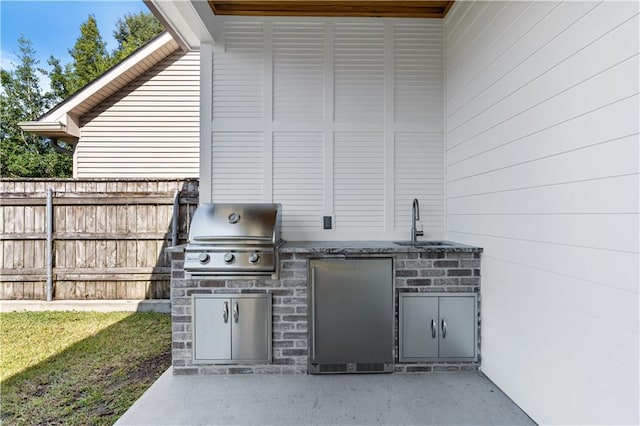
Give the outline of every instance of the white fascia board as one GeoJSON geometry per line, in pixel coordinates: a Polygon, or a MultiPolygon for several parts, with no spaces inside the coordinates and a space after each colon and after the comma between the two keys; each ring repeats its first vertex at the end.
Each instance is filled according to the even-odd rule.
{"type": "MultiPolygon", "coordinates": [[[[26,131],[43,136],[54,137],[66,141],[76,140],[80,137],[79,120],[80,114],[75,110],[86,102],[97,102],[95,95],[112,83],[123,77],[125,73],[159,50],[173,42],[173,51],[177,48],[171,34],[165,33],[140,49],[67,99],[42,116],[36,121],[19,123],[20,127],[26,131]]],[[[104,98],[113,94],[105,92],[104,98]]],[[[123,80],[122,87],[129,81],[123,80]]]]}
{"type": "MultiPolygon", "coordinates": [[[[58,111],[53,110],[51,114],[46,114],[37,121],[43,124],[60,123],[66,128],[79,128],[79,124],[77,121],[77,116],[72,116],[68,108],[62,108],[58,111]]],[[[79,136],[79,134],[75,136],[79,136]]]]}
{"type": "Polygon", "coordinates": [[[35,122],[18,123],[23,130],[42,136],[53,137],[67,141],[74,139],[78,139],[80,135],[79,116],[70,112],[69,110],[63,109],[59,113],[46,118],[44,117],[35,122]]]}
{"type": "Polygon", "coordinates": [[[27,132],[42,136],[59,139],[65,142],[74,143],[79,139],[79,129],[75,126],[69,127],[66,123],[58,121],[50,121],[46,122],[38,121],[29,121],[27,122],[19,122],[18,124],[21,129],[27,132]]]}
{"type": "Polygon", "coordinates": [[[108,85],[124,75],[129,70],[146,58],[169,43],[175,42],[169,33],[164,33],[156,39],[124,60],[77,92],[57,107],[40,117],[37,121],[50,122],[59,121],[69,126],[69,122],[77,119],[74,114],[74,109],[108,85]]]}
{"type": "Polygon", "coordinates": [[[19,122],[18,124],[23,130],[31,132],[41,132],[45,131],[58,132],[66,132],[66,125],[61,122],[49,122],[29,121],[24,122],[19,122]]]}
{"type": "Polygon", "coordinates": [[[164,24],[165,28],[169,31],[184,50],[199,50],[201,43],[213,43],[213,38],[192,2],[187,0],[170,1],[166,0],[144,0],[144,2],[153,14],[164,24]]]}

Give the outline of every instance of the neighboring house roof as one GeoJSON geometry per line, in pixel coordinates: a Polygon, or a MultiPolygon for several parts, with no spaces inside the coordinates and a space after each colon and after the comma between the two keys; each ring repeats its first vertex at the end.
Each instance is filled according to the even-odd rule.
{"type": "Polygon", "coordinates": [[[25,131],[39,135],[54,138],[65,142],[76,143],[80,135],[80,117],[89,111],[101,102],[121,89],[168,56],[180,48],[178,44],[169,33],[164,32],[137,50],[128,57],[88,84],[73,95],[53,108],[35,121],[22,122],[18,125],[25,131]]]}

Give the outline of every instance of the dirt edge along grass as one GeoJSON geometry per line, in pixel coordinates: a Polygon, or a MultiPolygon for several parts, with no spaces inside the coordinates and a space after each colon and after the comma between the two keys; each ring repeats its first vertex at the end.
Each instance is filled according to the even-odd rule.
{"type": "Polygon", "coordinates": [[[3,424],[31,424],[112,425],[170,365],[171,349],[171,333],[170,316],[166,314],[148,313],[41,312],[0,314],[0,343],[2,350],[0,357],[0,367],[4,373],[15,357],[25,357],[32,361],[26,365],[11,365],[15,373],[1,381],[2,404],[0,411],[3,424]]]}

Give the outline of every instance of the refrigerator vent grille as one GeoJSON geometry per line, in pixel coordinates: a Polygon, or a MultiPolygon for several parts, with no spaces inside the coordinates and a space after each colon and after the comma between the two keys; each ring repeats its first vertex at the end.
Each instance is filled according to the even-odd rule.
{"type": "Polygon", "coordinates": [[[317,367],[317,371],[320,373],[334,373],[347,372],[348,370],[348,365],[345,363],[341,364],[318,364],[317,367]]]}
{"type": "Polygon", "coordinates": [[[385,364],[383,363],[359,363],[357,364],[356,365],[356,371],[361,372],[385,372],[385,364]]]}
{"type": "Polygon", "coordinates": [[[319,364],[311,364],[311,373],[318,374],[352,373],[378,373],[393,372],[393,365],[385,363],[344,363],[326,364],[323,363],[319,364]]]}

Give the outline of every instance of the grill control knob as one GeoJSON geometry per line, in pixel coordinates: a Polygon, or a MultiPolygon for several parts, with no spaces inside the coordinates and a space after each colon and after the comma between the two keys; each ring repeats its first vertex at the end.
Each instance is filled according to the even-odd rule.
{"type": "Polygon", "coordinates": [[[248,259],[250,263],[255,264],[259,262],[260,258],[260,256],[256,253],[251,253],[248,259]]]}
{"type": "Polygon", "coordinates": [[[224,262],[228,264],[233,263],[235,259],[235,256],[231,253],[225,253],[223,257],[224,262]]]}
{"type": "Polygon", "coordinates": [[[198,259],[201,264],[204,264],[209,262],[210,258],[209,254],[205,253],[201,253],[200,255],[199,253],[198,259]]]}

